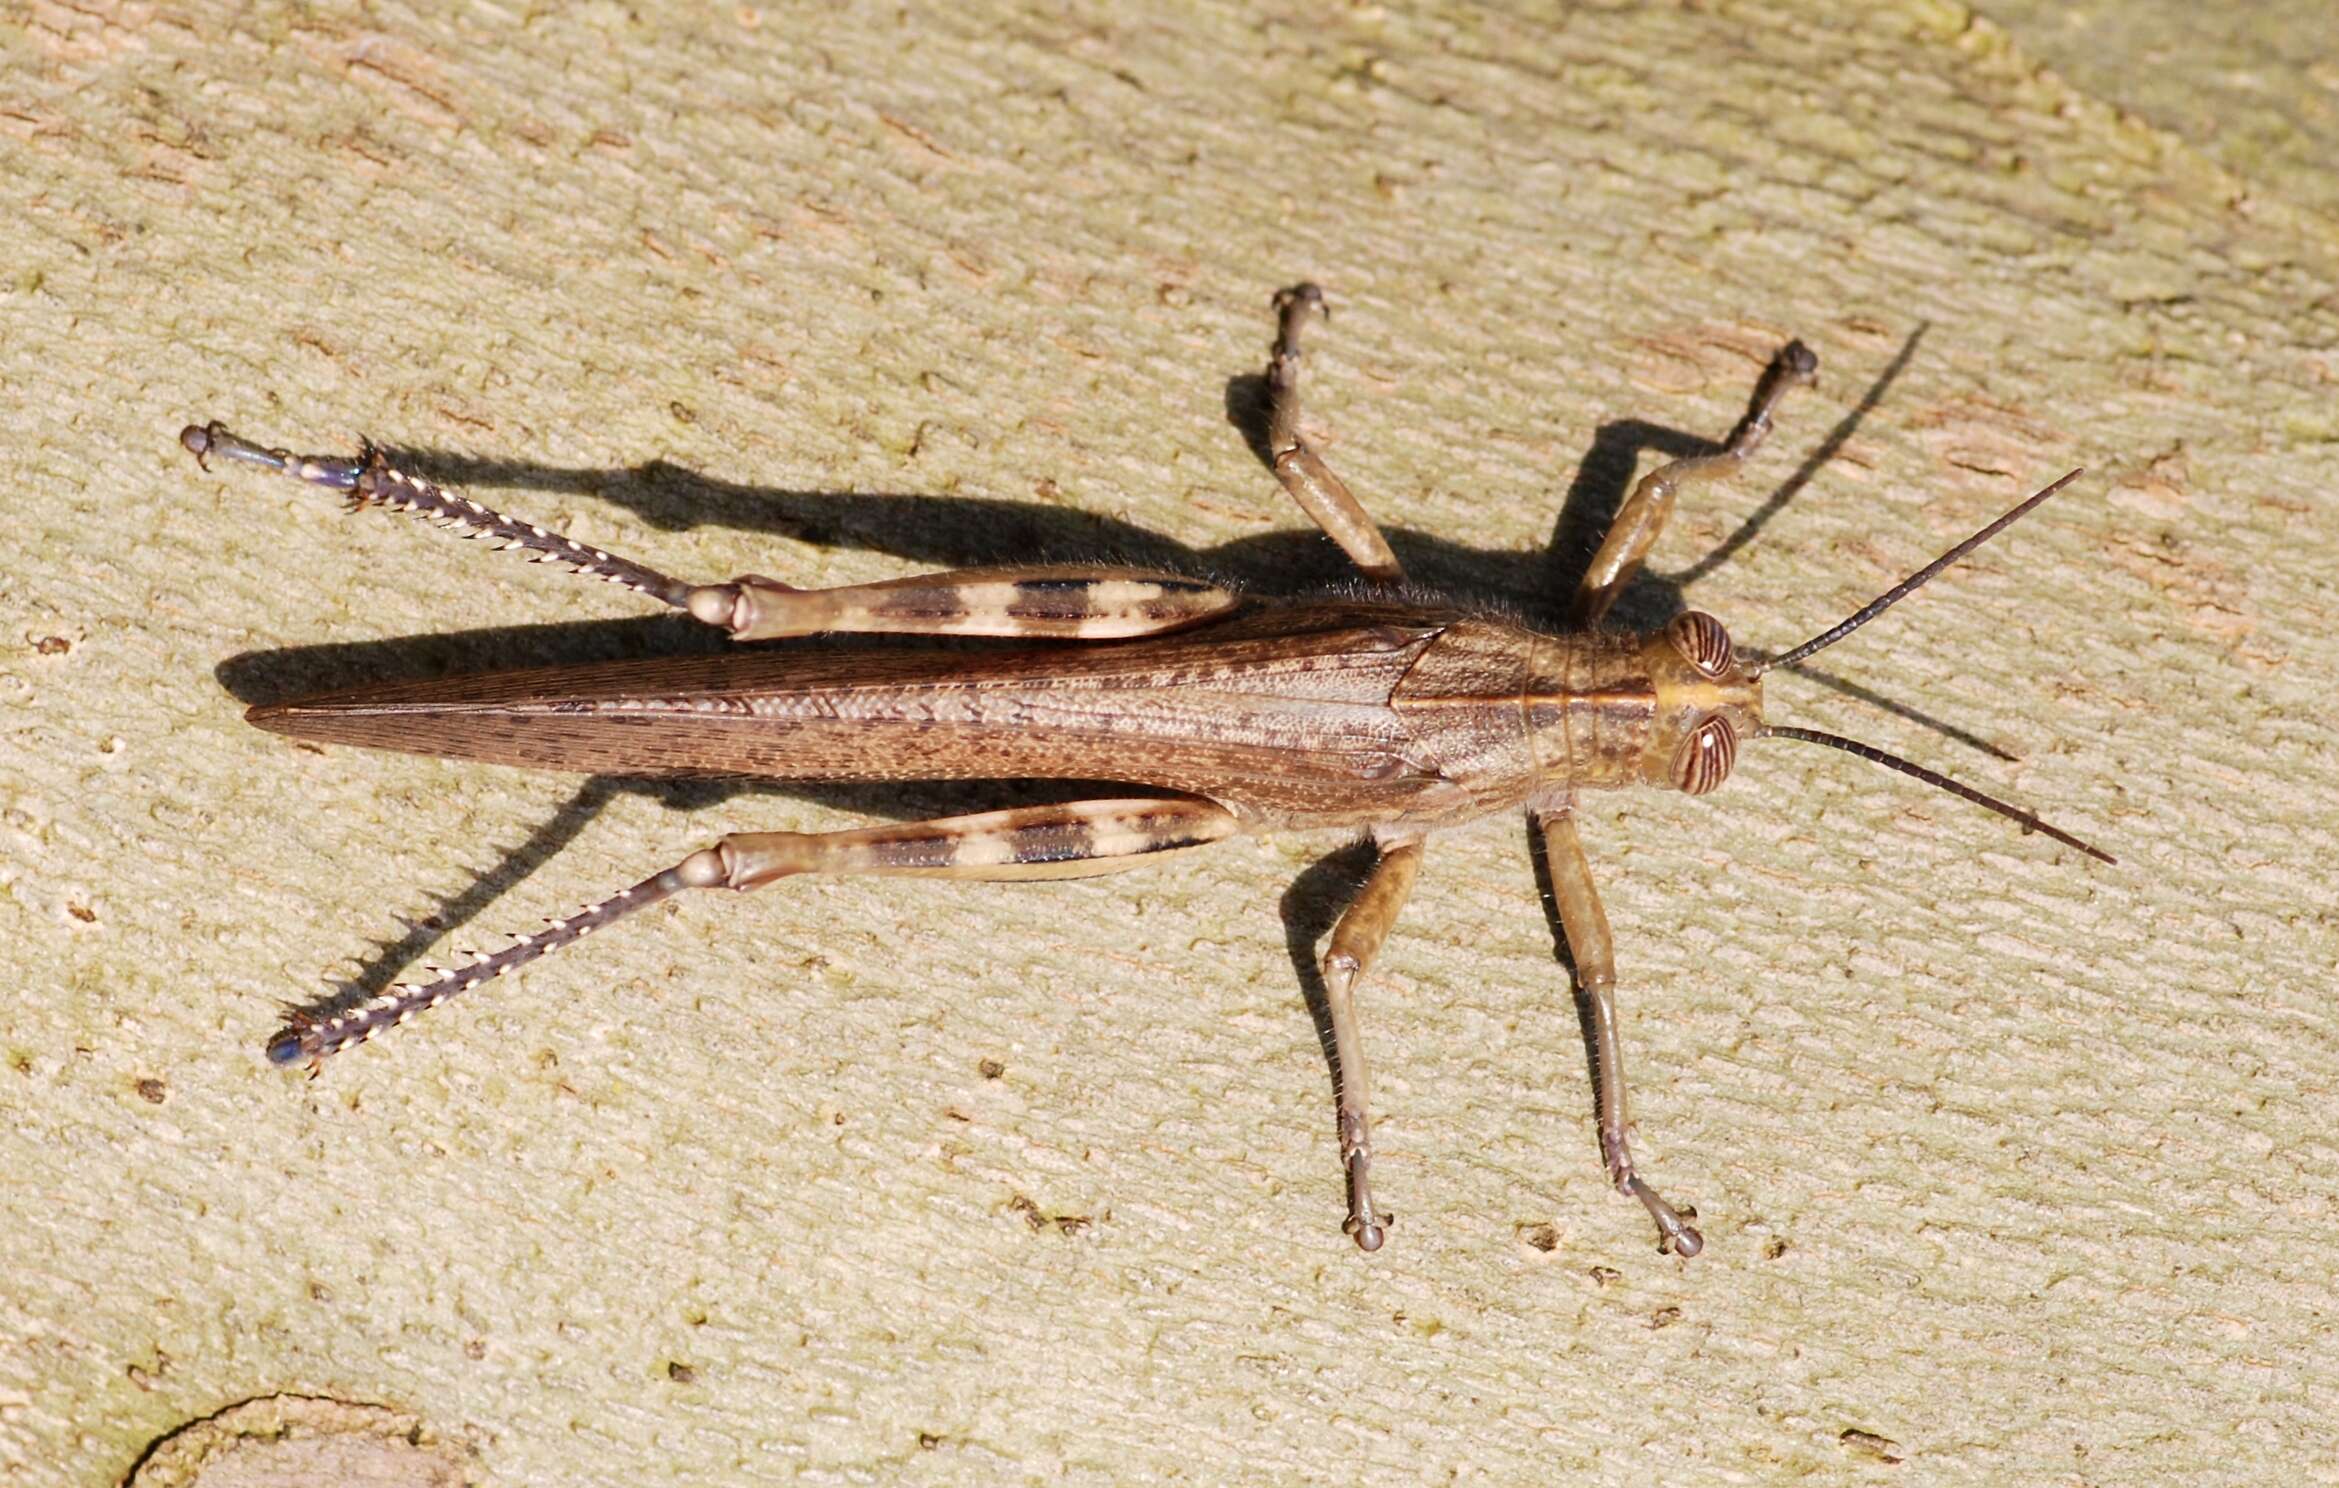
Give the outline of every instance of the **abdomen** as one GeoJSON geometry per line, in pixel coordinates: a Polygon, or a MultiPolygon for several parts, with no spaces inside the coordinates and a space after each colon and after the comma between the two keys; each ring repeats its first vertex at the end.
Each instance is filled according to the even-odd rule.
{"type": "Polygon", "coordinates": [[[1210,797],[1255,820],[1326,825],[1391,817],[1427,783],[1405,761],[1406,730],[1387,700],[1436,629],[1423,615],[1390,607],[1288,607],[1157,640],[1057,646],[1008,652],[774,649],[508,672],[366,687],[249,710],[252,724],[302,739],[609,775],[746,774],[796,780],[1063,778],[1129,782],[1210,797]]]}

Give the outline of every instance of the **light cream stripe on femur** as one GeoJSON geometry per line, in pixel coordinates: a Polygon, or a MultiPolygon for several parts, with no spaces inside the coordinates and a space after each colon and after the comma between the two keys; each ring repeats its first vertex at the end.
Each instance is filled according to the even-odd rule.
{"type": "Polygon", "coordinates": [[[963,830],[953,834],[949,866],[958,869],[974,869],[1009,866],[1022,861],[1022,846],[1016,833],[1007,833],[963,830]]]}
{"type": "Polygon", "coordinates": [[[1197,837],[1213,842],[1227,833],[1214,828],[1198,834],[1197,827],[1223,814],[1215,807],[1169,802],[1089,802],[1073,808],[1087,829],[1089,840],[1088,856],[1099,858],[1132,857],[1197,844],[1197,837]]]}
{"type": "Polygon", "coordinates": [[[1003,576],[991,571],[945,573],[823,590],[798,590],[757,575],[692,591],[689,608],[700,618],[729,628],[737,640],[765,640],[832,632],[921,634],[1046,639],[1115,639],[1163,633],[1217,618],[1235,607],[1239,596],[1220,586],[1171,574],[1101,569],[1034,569],[1003,576]]]}
{"type": "Polygon", "coordinates": [[[1231,812],[1208,800],[1177,798],[1132,798],[1019,808],[925,821],[822,833],[776,832],[732,835],[723,839],[724,882],[742,890],[800,873],[900,875],[1008,879],[1071,877],[1112,871],[1139,859],[1205,846],[1234,836],[1240,825],[1231,812]]]}

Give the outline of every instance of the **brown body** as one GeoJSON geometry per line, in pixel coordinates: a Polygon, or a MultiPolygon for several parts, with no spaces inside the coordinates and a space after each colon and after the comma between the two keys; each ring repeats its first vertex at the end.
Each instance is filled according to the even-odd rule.
{"type": "Polygon", "coordinates": [[[1720,707],[1719,686],[1697,675],[1668,639],[1599,632],[1558,636],[1430,605],[1339,599],[1258,603],[1170,636],[986,651],[792,648],[518,671],[369,687],[251,710],[255,725],[301,738],[495,762],[615,774],[742,774],[802,781],[1047,778],[1110,781],[1202,797],[1226,808],[1248,829],[1434,829],[1573,789],[1666,782],[1688,721],[1720,707]]]}
{"type": "Polygon", "coordinates": [[[181,431],[188,451],[267,470],[531,554],[654,598],[748,643],[828,633],[994,638],[995,650],[793,646],[381,685],[251,709],[254,724],[305,739],[611,775],[740,774],[809,781],[1039,778],[1118,783],[1114,796],[837,831],[734,833],[593,906],[427,981],[295,1013],[267,1048],[271,1061],[314,1066],[338,1051],[677,892],[703,888],[751,889],[805,872],[1037,880],[1120,871],[1262,829],[1368,829],[1377,855],[1371,873],[1332,931],[1320,965],[1332,1041],[1350,1236],[1371,1251],[1385,1235],[1371,1196],[1366,1071],[1356,993],[1411,890],[1431,833],[1490,813],[1524,807],[1538,837],[1591,1033],[1600,1150],[1611,1182],[1648,1209],[1664,1251],[1696,1255],[1701,1234],[1638,1173],[1629,1145],[1613,944],[1574,822],[1576,792],[1641,784],[1703,794],[1728,777],[1740,739],[1786,736],[1833,744],[1942,786],[2100,858],[2104,855],[2028,814],[1850,740],[1762,723],[1760,674],[1835,641],[2061,487],[2051,486],[1836,628],[1761,666],[1740,662],[1721,623],[1694,611],[1645,636],[1598,628],[1662,529],[1681,485],[1734,471],[1760,444],[1784,393],[1813,379],[1817,361],[1798,341],[1780,350],[1727,444],[1652,471],[1626,500],[1568,607],[1573,629],[1556,635],[1409,595],[1400,564],[1371,518],[1300,433],[1299,331],[1324,301],[1305,284],[1276,296],[1280,326],[1269,371],[1268,442],[1278,480],[1374,588],[1362,596],[1272,601],[1179,575],[1099,568],[993,567],[812,591],[756,575],[696,585],[495,511],[398,470],[372,449],[353,460],[263,448],[212,423],[181,431]]]}

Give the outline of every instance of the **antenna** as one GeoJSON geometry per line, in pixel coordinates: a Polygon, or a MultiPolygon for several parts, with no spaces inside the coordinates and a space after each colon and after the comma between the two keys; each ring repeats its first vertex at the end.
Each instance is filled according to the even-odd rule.
{"type": "Polygon", "coordinates": [[[1867,744],[1830,733],[1791,726],[1764,726],[1756,731],[1754,738],[1783,738],[1819,744],[1845,751],[1952,793],[2020,823],[2025,834],[2036,831],[2107,864],[2116,864],[2117,859],[2084,841],[2041,820],[2035,813],[2015,806],[1867,744]]]}
{"type": "Polygon", "coordinates": [[[1763,662],[1752,671],[1754,675],[1796,663],[1838,641],[1871,620],[2076,480],[2085,470],[2079,467],[2043,488],[1838,624],[1787,652],[1763,662]]]}
{"type": "MultiPolygon", "coordinates": [[[[2075,481],[2084,471],[2079,467],[2050,483],[1833,627],[1752,669],[1754,675],[1793,665],[1840,640],[1911,593],[2075,481]]],[[[1753,737],[1801,740],[1844,751],[1921,781],[2018,822],[2026,835],[2036,831],[2110,865],[2117,862],[2111,855],[2040,819],[2037,815],[1865,743],[1817,730],[1782,725],[1760,727],[1753,737]]]]}

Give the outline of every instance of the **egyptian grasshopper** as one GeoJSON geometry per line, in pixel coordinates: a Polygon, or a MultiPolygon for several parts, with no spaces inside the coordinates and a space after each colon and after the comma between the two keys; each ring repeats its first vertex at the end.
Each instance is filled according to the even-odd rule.
{"type": "Polygon", "coordinates": [[[604,774],[745,774],[804,781],[1046,778],[1127,782],[1123,796],[841,831],[735,833],[595,905],[455,970],[328,1015],[296,1012],[266,1050],[276,1064],[317,1063],[371,1034],[687,888],[753,889],[799,873],[918,875],[1003,880],[1081,877],[1131,868],[1257,831],[1333,829],[1370,834],[1376,865],[1332,932],[1322,963],[1336,1061],[1337,1129],[1347,1188],[1346,1232],[1368,1252],[1386,1235],[1371,1194],[1366,1068],[1355,995],[1410,891],[1431,836],[1496,811],[1525,810],[1541,835],[1562,928],[1590,1014],[1599,1141],[1609,1179],[1655,1219],[1661,1252],[1699,1253],[1694,1209],[1669,1203],[1638,1172],[1629,1145],[1612,942],[1573,819],[1579,793],[1638,785],[1707,793],[1727,779],[1742,741],[1791,738],[1841,748],[1957,794],[2108,864],[2109,856],[2024,811],[1849,739],[1763,722],[1762,676],[1830,646],[2069,484],[2066,474],[1836,626],[1784,653],[1750,660],[1712,616],[1689,611],[1648,635],[1602,629],[1603,618],[1642,564],[1684,485],[1734,473],[1763,442],[1783,396],[1814,378],[1817,360],[1797,341],[1780,351],[1759,382],[1746,417],[1717,451],[1664,464],[1632,489],[1574,596],[1567,630],[1553,634],[1413,591],[1377,526],[1300,431],[1301,332],[1325,304],[1312,284],[1281,292],[1268,387],[1272,466],[1287,491],[1354,563],[1366,586],[1334,596],[1275,600],[1173,573],[1093,567],[1000,567],[809,591],[756,575],[698,586],[510,518],[395,469],[370,446],[354,459],[295,455],[249,443],[215,423],[184,429],[183,446],[414,515],[644,593],[748,643],[834,632],[999,638],[1036,644],[987,652],[742,650],[717,656],[603,663],[376,685],[250,709],[251,723],[296,738],[604,774]]]}

